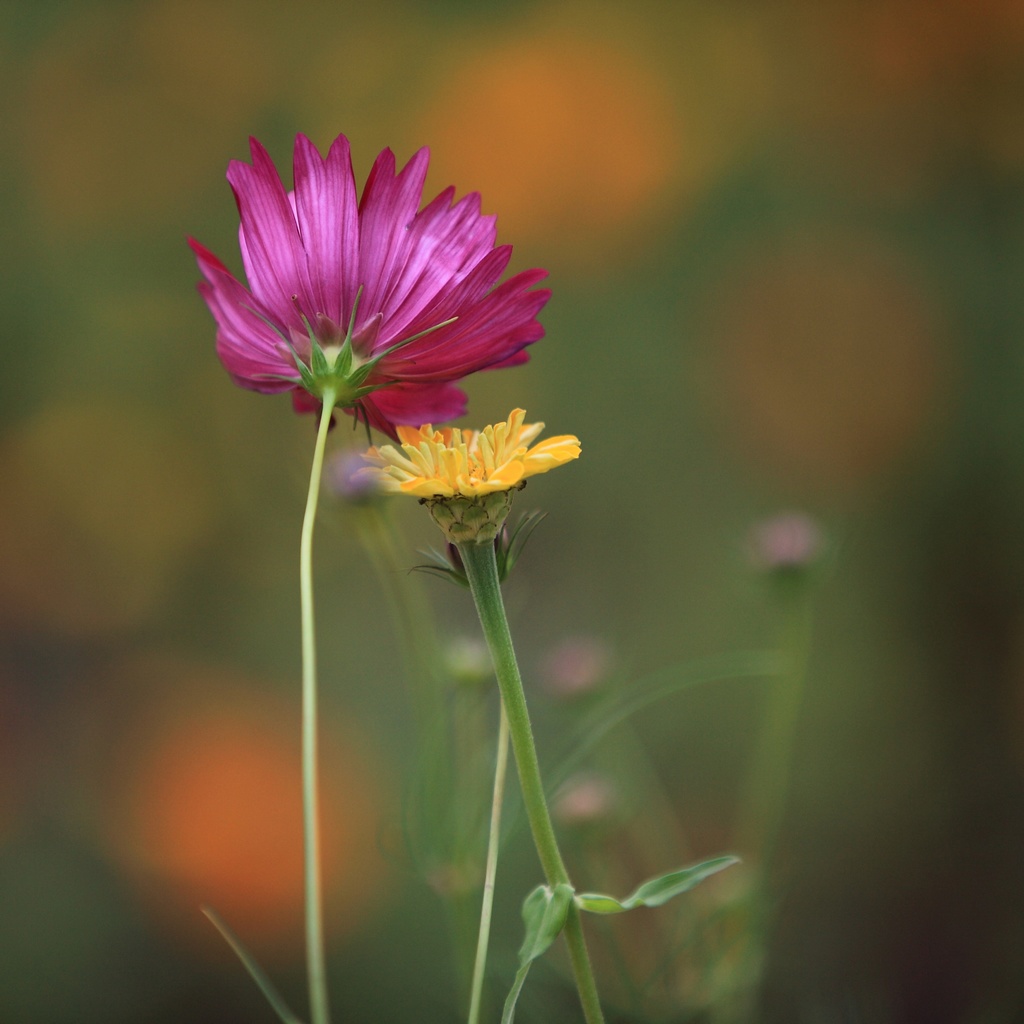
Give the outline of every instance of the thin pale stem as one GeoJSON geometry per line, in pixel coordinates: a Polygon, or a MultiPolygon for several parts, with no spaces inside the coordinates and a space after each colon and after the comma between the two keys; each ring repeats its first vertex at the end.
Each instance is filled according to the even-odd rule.
{"type": "Polygon", "coordinates": [[[479,930],[472,979],[468,1024],[479,1024],[483,986],[489,942],[500,840],[501,817],[509,748],[509,729],[507,716],[502,702],[500,709],[500,718],[487,850],[479,930]]]}
{"type": "MultiPolygon", "coordinates": [[[[482,627],[491,655],[509,725],[524,804],[537,852],[549,885],[571,884],[558,846],[546,800],[524,692],[501,595],[494,548],[492,544],[463,543],[459,546],[482,627]]],[[[604,1019],[585,942],[578,908],[573,903],[569,909],[564,932],[578,992],[586,1021],[590,1024],[603,1024],[604,1019]]]]}
{"type": "Polygon", "coordinates": [[[329,1007],[326,980],[322,914],[322,887],[320,870],[317,755],[317,677],[312,570],[312,543],[327,436],[336,395],[328,390],[323,396],[323,404],[315,446],[300,543],[300,572],[302,659],[302,767],[306,939],[309,996],[312,1024],[329,1024],[329,1007]]]}

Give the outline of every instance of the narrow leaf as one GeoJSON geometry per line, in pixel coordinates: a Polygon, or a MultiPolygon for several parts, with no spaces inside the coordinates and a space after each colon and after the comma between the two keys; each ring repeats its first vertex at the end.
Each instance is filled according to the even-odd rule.
{"type": "Polygon", "coordinates": [[[208,907],[203,907],[202,911],[216,928],[238,957],[283,1024],[302,1024],[301,1019],[290,1010],[282,997],[263,970],[229,927],[217,913],[208,907]]]}
{"type": "Polygon", "coordinates": [[[675,897],[690,890],[710,876],[738,862],[738,857],[728,855],[712,859],[692,866],[667,873],[644,882],[628,897],[620,901],[611,896],[595,893],[577,894],[575,901],[580,909],[599,914],[615,914],[642,907],[658,907],[675,897]]]}
{"type": "Polygon", "coordinates": [[[739,862],[739,858],[732,855],[725,855],[652,879],[642,884],[629,899],[639,905],[658,907],[674,897],[690,890],[707,878],[716,873],[739,862]]]}
{"type": "Polygon", "coordinates": [[[521,965],[517,972],[511,989],[506,999],[503,1009],[501,1024],[513,1024],[516,1004],[530,970],[532,960],[521,965]]]}

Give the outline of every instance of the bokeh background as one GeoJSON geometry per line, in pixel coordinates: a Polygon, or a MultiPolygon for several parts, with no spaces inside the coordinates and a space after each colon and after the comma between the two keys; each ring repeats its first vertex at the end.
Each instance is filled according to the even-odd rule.
{"type": "MultiPolygon", "coordinates": [[[[720,653],[773,647],[780,607],[746,554],[751,525],[788,508],[812,514],[829,540],[815,592],[815,632],[780,850],[785,867],[761,1013],[766,1021],[1007,1023],[1024,1019],[1024,249],[1024,9],[1017,0],[699,1],[383,0],[377,3],[7,1],[0,6],[2,401],[0,405],[0,1022],[15,1024],[271,1021],[270,1012],[197,907],[211,902],[247,941],[298,1006],[303,1004],[299,903],[297,537],[313,430],[286,401],[236,390],[219,366],[185,237],[193,234],[238,269],[235,210],[223,171],[256,134],[285,169],[296,130],[325,147],[339,131],[350,136],[360,179],[385,145],[404,160],[425,143],[434,153],[428,189],[480,190],[520,268],[546,266],[554,293],[529,365],[469,380],[472,423],[494,422],[515,405],[584,441],[580,463],[534,483],[521,500],[549,511],[508,589],[514,629],[541,723],[569,715],[542,681],[561,669],[625,690],[657,671],[720,653]]],[[[396,840],[411,730],[394,626],[345,506],[327,505],[317,547],[325,716],[326,833],[332,984],[340,1020],[458,1020],[440,900],[410,869],[396,840]]],[[[725,851],[762,701],[762,683],[741,679],[678,695],[634,719],[635,738],[650,754],[642,780],[630,755],[588,791],[592,806],[619,794],[616,826],[645,813],[671,868],[677,828],[697,855],[725,851]]],[[[493,969],[508,978],[519,939],[516,903],[538,875],[521,833],[502,867],[493,969]]],[[[447,636],[474,633],[464,592],[422,580],[447,636]]],[[[394,510],[409,532],[408,563],[432,538],[419,508],[394,510]]],[[[649,1011],[659,1021],[702,1019],[682,998],[649,1011]]],[[[524,1020],[572,1019],[538,1001],[524,1004],[524,1020]]],[[[553,969],[536,983],[560,992],[553,969]]]]}

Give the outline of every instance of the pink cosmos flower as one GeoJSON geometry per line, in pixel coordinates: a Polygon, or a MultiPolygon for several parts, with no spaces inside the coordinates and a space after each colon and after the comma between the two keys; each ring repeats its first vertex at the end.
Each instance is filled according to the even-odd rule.
{"type": "Polygon", "coordinates": [[[466,395],[453,383],[478,370],[515,365],[527,361],[526,347],[545,334],[536,318],[551,292],[534,287],[547,273],[533,268],[498,283],[511,257],[511,246],[495,246],[496,218],[480,214],[480,195],[474,192],[453,203],[455,189],[448,188],[420,210],[430,151],[422,149],[396,174],[394,153],[386,148],[378,157],[358,199],[347,138],[338,136],[324,159],[306,136],[299,134],[294,147],[294,191],[287,192],[267,152],[257,140],[251,139],[252,164],[232,160],[227,173],[240,212],[240,247],[248,288],[199,242],[189,240],[205,280],[198,287],[217,323],[217,353],[236,384],[263,393],[290,391],[297,411],[320,409],[319,381],[330,377],[340,405],[395,439],[396,426],[448,421],[465,413],[466,395]]]}

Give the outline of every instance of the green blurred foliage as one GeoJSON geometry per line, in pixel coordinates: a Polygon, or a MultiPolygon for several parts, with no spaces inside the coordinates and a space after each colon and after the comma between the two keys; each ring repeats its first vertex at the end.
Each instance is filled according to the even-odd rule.
{"type": "MultiPolygon", "coordinates": [[[[779,856],[779,925],[771,947],[762,1015],[774,1021],[1011,1022],[1024,1015],[1019,966],[1024,950],[1024,401],[1024,17],[1016,0],[868,0],[864,2],[494,3],[42,2],[0,7],[0,104],[7,143],[0,161],[2,352],[0,419],[0,1021],[269,1021],[268,1013],[199,913],[246,844],[283,841],[249,834],[246,814],[219,816],[151,762],[172,726],[237,699],[239,712],[298,705],[297,537],[314,429],[286,401],[235,390],[218,364],[185,237],[193,234],[238,269],[235,212],[223,170],[255,134],[286,169],[296,130],[323,144],[345,131],[361,177],[384,145],[406,160],[420,144],[434,151],[429,189],[480,190],[519,266],[549,267],[554,295],[528,366],[468,381],[472,425],[494,422],[515,406],[584,442],[581,462],[530,484],[519,504],[549,511],[507,589],[514,630],[537,703],[543,759],[577,712],[541,687],[547,656],[569,636],[596,636],[614,652],[606,686],[627,689],[652,672],[706,655],[774,646],[784,616],[750,564],[745,540],[752,523],[783,508],[813,513],[830,539],[828,565],[815,584],[816,626],[779,856]]],[[[400,797],[411,731],[393,623],[345,507],[325,509],[317,557],[328,745],[338,748],[339,835],[361,834],[369,851],[338,860],[331,957],[339,1020],[457,1020],[441,901],[414,877],[402,845],[400,797]]],[[[581,831],[572,845],[584,887],[627,893],[642,877],[727,850],[764,684],[737,680],[680,694],[641,714],[594,756],[622,801],[606,827],[581,831]]],[[[521,831],[500,871],[494,973],[514,974],[519,899],[539,878],[521,831]]],[[[301,1006],[301,947],[284,913],[277,931],[254,902],[251,944],[301,1006]]],[[[240,789],[224,791],[229,807],[259,801],[280,779],[262,732],[239,733],[240,789]]],[[[432,579],[423,583],[446,630],[474,634],[467,596],[432,579]]],[[[558,977],[539,965],[520,1003],[522,1019],[549,1020],[558,977]]],[[[649,1005],[650,1020],[693,1020],[683,978],[649,1005]]],[[[414,550],[437,542],[421,509],[396,508],[414,550]]],[[[624,931],[620,943],[641,953],[651,936],[624,931]]],[[[343,423],[332,443],[359,445],[343,423]]]]}

